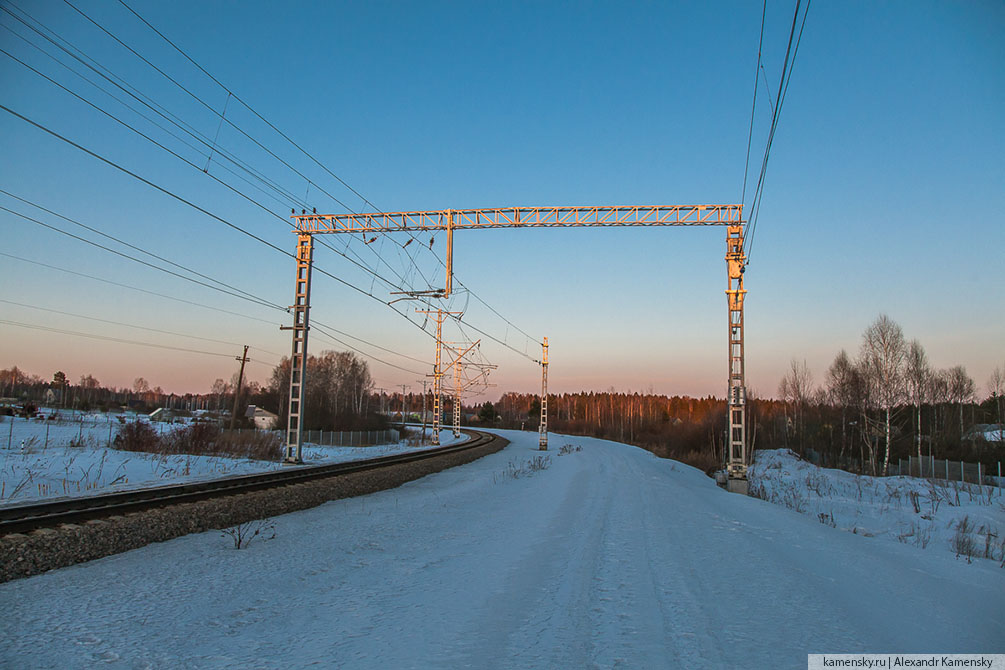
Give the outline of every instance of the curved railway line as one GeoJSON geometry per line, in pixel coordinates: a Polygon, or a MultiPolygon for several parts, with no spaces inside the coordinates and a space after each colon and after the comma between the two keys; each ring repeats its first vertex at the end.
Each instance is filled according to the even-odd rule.
{"type": "Polygon", "coordinates": [[[193,533],[224,529],[257,520],[312,508],[333,500],[349,498],[394,488],[405,483],[471,461],[502,449],[508,442],[505,438],[467,429],[468,440],[463,443],[357,461],[309,466],[293,466],[272,472],[95,495],[0,507],[0,582],[92,560],[193,533]]]}
{"type": "Polygon", "coordinates": [[[289,468],[265,473],[240,475],[199,482],[168,485],[118,492],[14,505],[0,508],[0,536],[12,533],[24,533],[43,528],[51,528],[179,504],[208,500],[297,484],[310,481],[385,468],[390,466],[427,460],[484,446],[503,438],[473,430],[464,430],[470,438],[464,442],[442,447],[363,460],[313,466],[293,466],[289,468]]]}

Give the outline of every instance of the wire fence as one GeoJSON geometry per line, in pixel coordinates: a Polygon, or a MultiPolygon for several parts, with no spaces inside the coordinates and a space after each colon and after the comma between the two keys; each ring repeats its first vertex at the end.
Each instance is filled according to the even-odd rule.
{"type": "Polygon", "coordinates": [[[967,463],[963,461],[953,461],[931,457],[921,457],[912,456],[907,459],[898,459],[896,474],[926,478],[944,479],[950,481],[955,481],[1002,486],[1001,461],[989,464],[981,463],[967,463]]]}
{"type": "MultiPolygon", "coordinates": [[[[999,487],[1003,486],[1001,461],[971,463],[935,458],[931,456],[918,457],[912,456],[906,459],[900,458],[890,463],[887,476],[910,476],[995,486],[999,487]]],[[[808,448],[805,458],[810,462],[825,468],[835,468],[854,473],[880,476],[882,472],[882,462],[878,459],[875,464],[850,457],[839,458],[831,454],[820,453],[808,448]]]]}

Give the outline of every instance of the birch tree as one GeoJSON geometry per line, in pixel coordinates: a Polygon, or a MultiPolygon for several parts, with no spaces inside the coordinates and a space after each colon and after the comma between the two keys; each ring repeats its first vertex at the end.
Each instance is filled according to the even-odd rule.
{"type": "Polygon", "coordinates": [[[919,464],[921,463],[922,451],[921,406],[927,397],[930,386],[929,380],[932,374],[924,348],[916,338],[909,343],[907,354],[906,375],[908,397],[915,408],[916,416],[916,447],[919,464]]]}
{"type": "Polygon", "coordinates": [[[950,398],[958,404],[959,410],[960,439],[962,444],[964,434],[964,426],[963,405],[972,399],[976,389],[973,379],[968,375],[964,366],[955,366],[948,371],[948,385],[950,398]]]}
{"type": "Polygon", "coordinates": [[[930,380],[929,398],[933,405],[933,410],[932,414],[933,424],[932,432],[933,440],[939,434],[940,428],[940,414],[941,416],[941,430],[946,432],[948,425],[948,420],[946,417],[945,406],[951,399],[949,387],[949,370],[943,369],[933,371],[930,380]]]}
{"type": "MultiPolygon", "coordinates": [[[[1003,430],[1002,396],[1005,391],[1005,370],[1001,367],[996,367],[991,374],[987,385],[990,396],[995,400],[997,411],[998,432],[1003,430]]],[[[1002,436],[999,434],[999,442],[1002,436]]]]}
{"type": "Polygon", "coordinates": [[[841,410],[841,442],[840,457],[843,458],[847,444],[847,413],[854,403],[857,394],[855,387],[858,382],[858,374],[846,351],[842,349],[835,358],[827,372],[826,379],[827,393],[831,402],[839,406],[841,410]]]}
{"type": "Polygon", "coordinates": [[[864,331],[860,357],[862,367],[873,393],[874,400],[884,415],[885,450],[882,474],[887,475],[889,462],[891,441],[891,416],[898,404],[904,400],[906,388],[906,377],[905,373],[907,353],[907,348],[901,327],[886,315],[882,314],[864,331]]]}
{"type": "Polygon", "coordinates": [[[812,394],[812,374],[805,360],[800,362],[793,358],[790,363],[790,369],[783,377],[779,385],[779,396],[786,402],[792,404],[796,430],[800,450],[801,454],[803,450],[803,417],[804,407],[812,394]]]}

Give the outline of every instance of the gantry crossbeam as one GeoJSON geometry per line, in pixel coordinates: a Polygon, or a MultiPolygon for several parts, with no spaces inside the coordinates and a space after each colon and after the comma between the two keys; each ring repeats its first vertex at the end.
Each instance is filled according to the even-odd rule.
{"type": "Polygon", "coordinates": [[[298,231],[305,233],[361,233],[374,232],[456,230],[486,228],[538,227],[670,226],[717,226],[742,224],[742,205],[691,205],[687,206],[635,206],[525,207],[446,210],[382,213],[337,214],[333,215],[315,214],[294,215],[298,231]]]}

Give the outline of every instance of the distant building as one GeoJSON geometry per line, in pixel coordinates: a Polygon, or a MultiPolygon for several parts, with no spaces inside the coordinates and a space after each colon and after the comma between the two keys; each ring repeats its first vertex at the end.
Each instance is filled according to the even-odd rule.
{"type": "Polygon", "coordinates": [[[254,405],[249,405],[246,412],[246,417],[250,419],[258,430],[271,430],[275,429],[278,422],[278,415],[263,409],[254,405]]]}
{"type": "Polygon", "coordinates": [[[964,441],[974,441],[981,440],[1001,446],[1005,443],[1005,425],[1001,424],[975,424],[964,435],[964,441]]]}
{"type": "Polygon", "coordinates": [[[149,420],[152,421],[172,423],[177,418],[174,410],[166,408],[158,408],[149,414],[149,420]]]}

